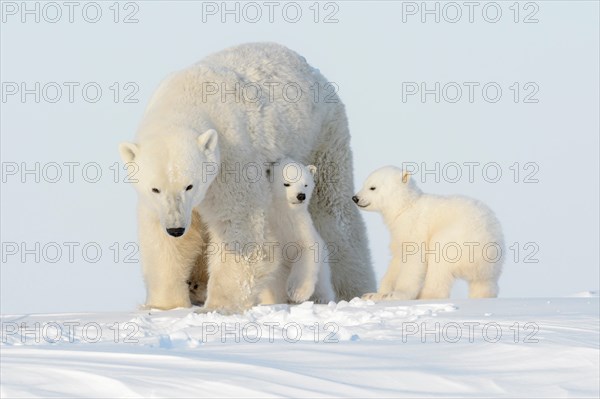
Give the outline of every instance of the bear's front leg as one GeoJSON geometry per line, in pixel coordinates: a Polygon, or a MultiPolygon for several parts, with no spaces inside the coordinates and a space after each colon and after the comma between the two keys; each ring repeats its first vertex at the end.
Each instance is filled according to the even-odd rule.
{"type": "Polygon", "coordinates": [[[214,311],[224,314],[232,314],[239,313],[253,306],[254,302],[251,288],[247,283],[247,274],[248,265],[244,265],[240,257],[237,261],[232,259],[226,259],[237,257],[232,253],[223,255],[224,259],[221,259],[221,253],[209,255],[209,271],[210,275],[207,287],[207,298],[203,307],[195,312],[200,313],[204,313],[214,311]]]}
{"type": "Polygon", "coordinates": [[[194,220],[188,232],[181,237],[171,237],[164,230],[154,213],[140,204],[139,211],[139,223],[140,249],[144,279],[146,284],[147,295],[145,308],[168,309],[191,306],[189,291],[187,281],[190,275],[191,269],[201,249],[201,243],[195,245],[194,240],[198,238],[198,232],[194,231],[194,220]]]}
{"type": "Polygon", "coordinates": [[[289,277],[287,283],[287,292],[289,299],[293,302],[297,303],[301,303],[309,300],[315,289],[316,279],[313,279],[305,275],[305,273],[294,273],[292,268],[292,272],[289,277]]]}
{"type": "Polygon", "coordinates": [[[211,250],[208,258],[209,268],[209,279],[207,289],[207,297],[204,307],[197,311],[201,313],[212,311],[228,314],[239,313],[256,305],[260,302],[259,295],[266,286],[277,265],[277,259],[270,255],[274,251],[265,249],[270,247],[260,239],[248,237],[243,238],[236,234],[232,236],[226,232],[234,231],[238,233],[249,226],[236,226],[236,230],[232,229],[229,223],[216,223],[208,226],[211,238],[211,250]]]}
{"type": "Polygon", "coordinates": [[[302,248],[302,252],[300,255],[299,259],[291,260],[291,271],[287,281],[287,291],[288,297],[292,302],[300,303],[308,300],[314,292],[317,281],[318,269],[319,264],[315,262],[307,248],[302,248]]]}
{"type": "Polygon", "coordinates": [[[423,286],[427,269],[427,265],[421,261],[418,257],[407,258],[403,263],[401,255],[395,254],[391,262],[381,287],[377,293],[369,293],[362,296],[363,299],[377,300],[412,300],[416,299],[423,286]]]}
{"type": "MultiPolygon", "coordinates": [[[[392,300],[413,300],[417,298],[423,287],[427,270],[427,264],[421,260],[419,256],[408,257],[405,262],[402,263],[398,269],[398,273],[393,292],[388,294],[385,299],[392,300]]],[[[395,255],[392,262],[400,262],[400,256],[395,255]]]]}

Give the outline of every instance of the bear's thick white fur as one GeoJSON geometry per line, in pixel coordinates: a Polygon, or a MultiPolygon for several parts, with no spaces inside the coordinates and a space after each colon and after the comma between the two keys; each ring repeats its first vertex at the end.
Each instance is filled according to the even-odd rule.
{"type": "MultiPolygon", "coordinates": [[[[208,274],[208,268],[206,252],[210,241],[206,227],[201,225],[202,237],[202,247],[200,256],[198,256],[195,263],[192,268],[190,275],[187,281],[191,303],[192,305],[201,306],[205,303],[207,294],[207,286],[209,277],[208,274]]],[[[193,213],[197,216],[197,211],[193,213]]]]}
{"type": "Polygon", "coordinates": [[[327,303],[335,299],[331,279],[327,246],[315,228],[308,208],[315,185],[313,177],[317,170],[313,165],[305,166],[288,158],[277,162],[270,171],[272,194],[272,202],[268,212],[268,225],[275,241],[273,255],[278,257],[278,267],[266,291],[261,294],[261,303],[285,303],[289,301],[299,303],[311,299],[318,303],[327,303]]]}
{"type": "Polygon", "coordinates": [[[337,262],[332,264],[332,282],[338,299],[349,299],[374,290],[375,284],[363,221],[352,201],[353,185],[350,139],[344,106],[336,95],[332,95],[327,80],[302,57],[281,45],[266,43],[255,43],[233,47],[207,57],[199,63],[173,74],[162,83],[150,101],[137,133],[136,143],[121,143],[120,150],[123,162],[133,162],[139,167],[136,186],[139,196],[139,229],[143,270],[147,288],[147,306],[165,309],[190,305],[189,288],[186,282],[201,250],[201,226],[194,225],[192,213],[199,212],[209,232],[211,243],[207,252],[209,277],[205,311],[239,312],[257,303],[259,294],[276,266],[266,258],[262,247],[266,240],[266,213],[271,201],[269,183],[257,169],[284,157],[290,157],[304,164],[314,164],[318,170],[317,185],[309,208],[316,228],[324,240],[334,246],[337,262]],[[174,234],[186,233],[179,237],[167,234],[167,229],[174,234]],[[299,87],[300,96],[294,94],[299,87]]]}
{"type": "Polygon", "coordinates": [[[449,297],[454,280],[458,278],[466,280],[469,285],[469,297],[474,298],[496,297],[498,293],[498,281],[501,271],[504,247],[503,236],[499,222],[491,210],[481,202],[462,196],[439,196],[422,193],[408,173],[391,165],[377,170],[368,177],[362,188],[353,199],[363,210],[380,212],[391,234],[391,244],[392,260],[377,292],[366,294],[364,298],[378,300],[436,299],[449,297]]]}

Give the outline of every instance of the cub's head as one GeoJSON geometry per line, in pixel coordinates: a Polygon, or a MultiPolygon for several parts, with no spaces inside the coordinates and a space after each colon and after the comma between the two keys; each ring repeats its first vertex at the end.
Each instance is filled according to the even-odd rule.
{"type": "Polygon", "coordinates": [[[211,129],[200,135],[188,130],[182,130],[146,139],[140,143],[121,143],[119,149],[122,160],[128,167],[128,176],[138,193],[140,202],[155,212],[166,234],[175,237],[182,236],[191,224],[193,210],[204,198],[207,190],[217,174],[219,161],[218,136],[216,130],[211,129]]]}
{"type": "Polygon", "coordinates": [[[276,203],[287,203],[289,207],[295,208],[300,207],[307,207],[310,201],[315,185],[314,180],[314,176],[316,172],[316,167],[312,165],[306,166],[287,158],[275,164],[272,170],[273,176],[272,175],[273,199],[276,203]]]}
{"type": "Polygon", "coordinates": [[[413,200],[416,193],[420,192],[410,177],[410,173],[394,166],[385,166],[371,173],[364,183],[362,188],[352,199],[359,207],[367,211],[383,211],[404,208],[407,203],[413,200]]]}

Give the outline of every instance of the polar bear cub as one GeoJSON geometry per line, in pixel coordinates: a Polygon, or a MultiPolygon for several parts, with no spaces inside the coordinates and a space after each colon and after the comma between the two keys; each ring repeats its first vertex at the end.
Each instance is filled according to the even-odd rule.
{"type": "Polygon", "coordinates": [[[391,234],[391,244],[392,260],[377,293],[364,294],[363,298],[378,300],[403,300],[448,298],[455,278],[465,279],[469,285],[469,297],[474,298],[496,297],[498,293],[498,281],[501,271],[504,246],[500,224],[491,210],[482,203],[470,198],[459,196],[442,197],[423,193],[406,171],[392,166],[386,166],[375,171],[367,179],[362,188],[352,199],[363,210],[380,212],[391,234]]]}
{"type": "Polygon", "coordinates": [[[278,254],[280,266],[274,274],[271,284],[261,295],[262,303],[302,302],[311,299],[319,303],[326,303],[335,299],[328,260],[329,255],[325,243],[314,226],[308,207],[315,186],[314,177],[317,168],[312,165],[306,166],[286,157],[277,163],[269,170],[272,194],[272,202],[267,218],[271,233],[277,244],[274,252],[278,254]]]}

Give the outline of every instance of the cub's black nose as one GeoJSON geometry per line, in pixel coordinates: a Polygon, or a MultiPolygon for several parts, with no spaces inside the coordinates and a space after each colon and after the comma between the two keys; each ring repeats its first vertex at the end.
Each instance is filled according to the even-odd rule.
{"type": "Polygon", "coordinates": [[[297,199],[300,201],[304,201],[306,199],[306,195],[304,193],[300,193],[297,195],[297,199]]]}
{"type": "Polygon", "coordinates": [[[358,203],[359,201],[359,199],[356,195],[352,197],[353,202],[358,203]]]}
{"type": "Polygon", "coordinates": [[[167,228],[166,230],[168,234],[174,237],[179,237],[183,235],[185,231],[185,228],[167,228]]]}

